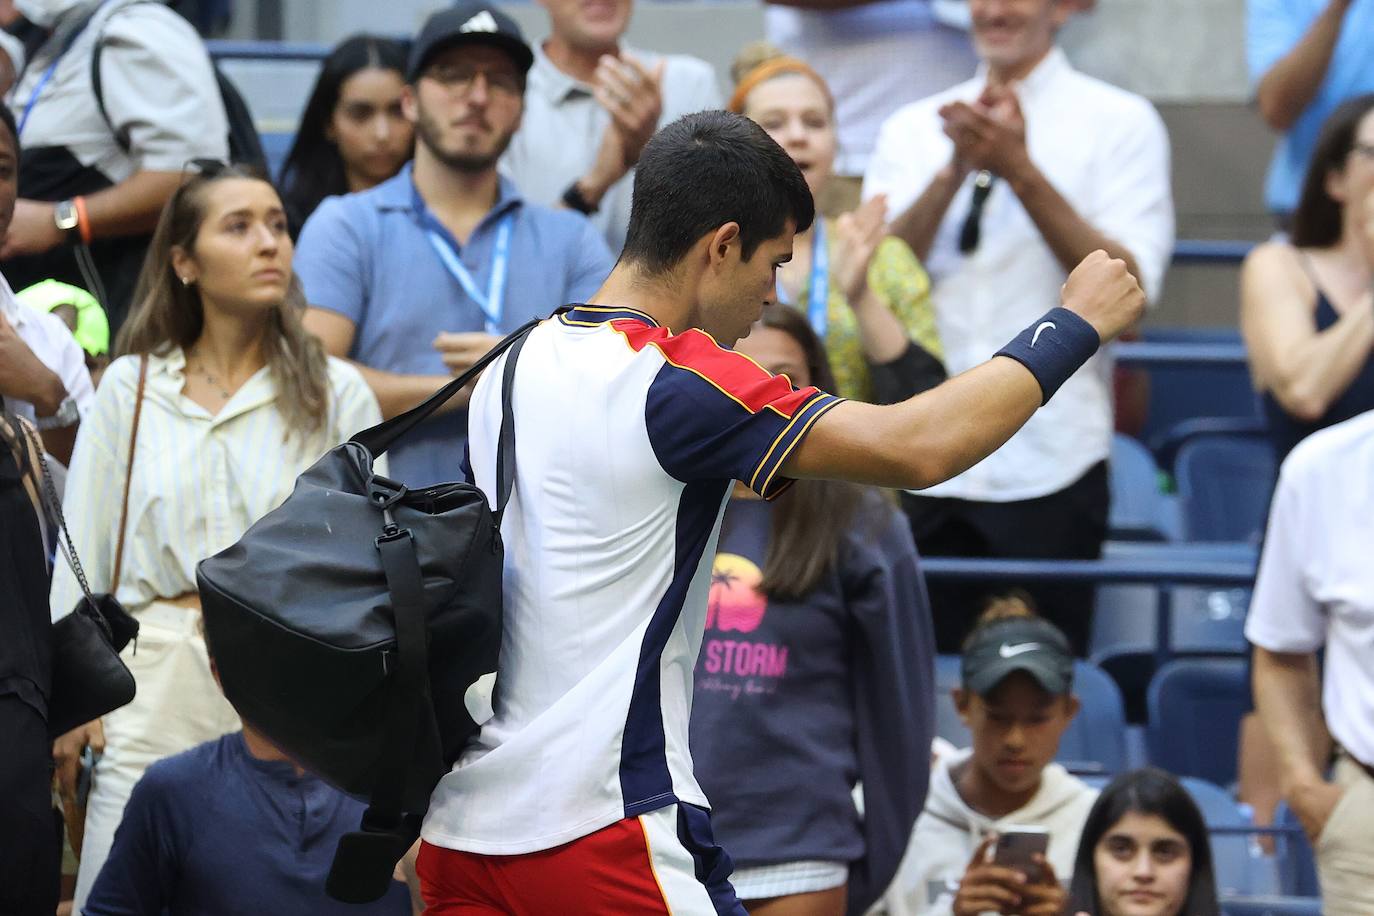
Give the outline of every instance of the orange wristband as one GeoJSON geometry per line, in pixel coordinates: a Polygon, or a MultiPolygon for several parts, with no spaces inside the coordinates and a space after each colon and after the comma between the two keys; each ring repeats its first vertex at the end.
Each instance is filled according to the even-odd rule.
{"type": "Polygon", "coordinates": [[[77,216],[77,227],[82,242],[89,245],[92,240],[92,231],[84,197],[78,195],[72,199],[77,216]]]}

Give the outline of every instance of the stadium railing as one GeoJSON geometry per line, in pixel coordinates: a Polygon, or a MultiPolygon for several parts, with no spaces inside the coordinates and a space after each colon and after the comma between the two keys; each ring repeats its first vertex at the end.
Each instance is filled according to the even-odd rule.
{"type": "Polygon", "coordinates": [[[211,57],[216,60],[322,61],[333,48],[327,44],[311,42],[254,41],[249,40],[210,40],[205,43],[211,57]]]}

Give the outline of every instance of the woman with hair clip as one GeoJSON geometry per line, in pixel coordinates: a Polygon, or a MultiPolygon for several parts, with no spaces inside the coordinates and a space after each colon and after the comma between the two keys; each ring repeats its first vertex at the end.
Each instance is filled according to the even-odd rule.
{"type": "Polygon", "coordinates": [[[1153,767],[1120,774],[1103,790],[1088,816],[1080,840],[1070,890],[1070,912],[1080,916],[1220,916],[1209,839],[1204,819],[1191,797],[1173,776],[1153,767]]]}
{"type": "MultiPolygon", "coordinates": [[[[906,521],[879,491],[839,482],[800,479],[773,503],[761,501],[740,483],[728,505],[714,566],[704,641],[697,661],[690,741],[697,778],[712,804],[713,834],[739,866],[731,881],[749,912],[771,916],[828,916],[865,912],[892,879],[926,795],[933,730],[933,637],[917,555],[906,521]],[[862,782],[863,814],[856,805],[853,791],[862,782]]],[[[819,339],[800,311],[774,304],[735,349],[795,384],[832,390],[833,380],[819,339]]]]}
{"type": "MultiPolygon", "coordinates": [[[[177,189],[162,214],[139,279],[136,303],[117,340],[118,357],[105,372],[94,408],[83,425],[67,481],[65,504],[69,530],[92,590],[111,592],[140,621],[140,634],[125,656],[138,685],[134,702],[96,722],[61,737],[54,750],[62,783],[71,783],[82,747],[104,743],[104,755],[95,766],[76,895],[78,913],[101,866],[133,785],[152,762],[238,728],[237,718],[214,684],[198,625],[200,614],[195,574],[198,561],[231,545],[254,521],[285,500],[298,474],[346,437],[381,420],[375,399],[354,366],[328,356],[302,326],[305,299],[292,272],[292,246],[281,201],[271,184],[236,166],[210,165],[177,189]]],[[[50,595],[54,613],[67,613],[81,593],[69,567],[59,562],[50,595]]]]}
{"type": "Polygon", "coordinates": [[[1255,389],[1262,393],[1271,436],[1279,461],[1306,435],[1374,408],[1374,93],[1347,100],[1332,113],[1321,130],[1304,182],[1288,240],[1259,245],[1247,258],[1241,272],[1241,324],[1255,389]]]}
{"type": "MultiPolygon", "coordinates": [[[[907,244],[887,234],[884,198],[879,197],[836,219],[817,219],[811,228],[795,237],[792,260],[778,270],[777,299],[805,313],[823,342],[836,379],[836,395],[878,403],[892,403],[946,378],[930,295],[930,280],[907,244]]],[[[728,108],[757,122],[796,161],[817,201],[832,178],[837,149],[834,103],[825,81],[803,61],[786,56],[765,42],[747,45],[731,67],[737,86],[728,108]]]]}
{"type": "Polygon", "coordinates": [[[398,42],[370,35],[356,35],[343,40],[326,59],[303,113],[291,148],[282,167],[280,180],[292,237],[296,238],[302,225],[325,197],[366,190],[395,175],[413,153],[413,130],[402,114],[401,101],[406,61],[405,48],[398,42]]]}

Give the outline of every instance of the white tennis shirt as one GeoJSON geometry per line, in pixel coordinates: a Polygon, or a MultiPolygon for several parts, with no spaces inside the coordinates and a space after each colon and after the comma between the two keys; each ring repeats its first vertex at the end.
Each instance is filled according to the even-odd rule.
{"type": "MultiPolygon", "coordinates": [[[[675,335],[639,311],[580,305],[534,329],[520,354],[513,390],[516,485],[501,525],[506,559],[503,638],[490,718],[432,797],[422,836],[433,845],[480,854],[520,854],[556,847],[623,819],[680,802],[707,805],[692,773],[688,739],[694,665],[700,645],[720,519],[734,479],[771,498],[789,483],[778,474],[786,457],[837,399],[812,388],[798,390],[694,329],[675,335]]],[[[496,443],[500,424],[503,357],[484,372],[473,393],[469,417],[469,461],[474,480],[489,495],[494,493],[496,443]]]]}

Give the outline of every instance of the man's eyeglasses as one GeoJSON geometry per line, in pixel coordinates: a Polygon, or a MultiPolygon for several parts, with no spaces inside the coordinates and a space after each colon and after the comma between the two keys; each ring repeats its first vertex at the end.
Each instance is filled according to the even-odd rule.
{"type": "Polygon", "coordinates": [[[512,72],[497,70],[485,70],[457,65],[436,65],[424,71],[423,76],[437,82],[450,92],[461,95],[465,95],[470,92],[479,76],[483,78],[489,91],[511,97],[523,95],[523,84],[519,76],[512,72]]]}

